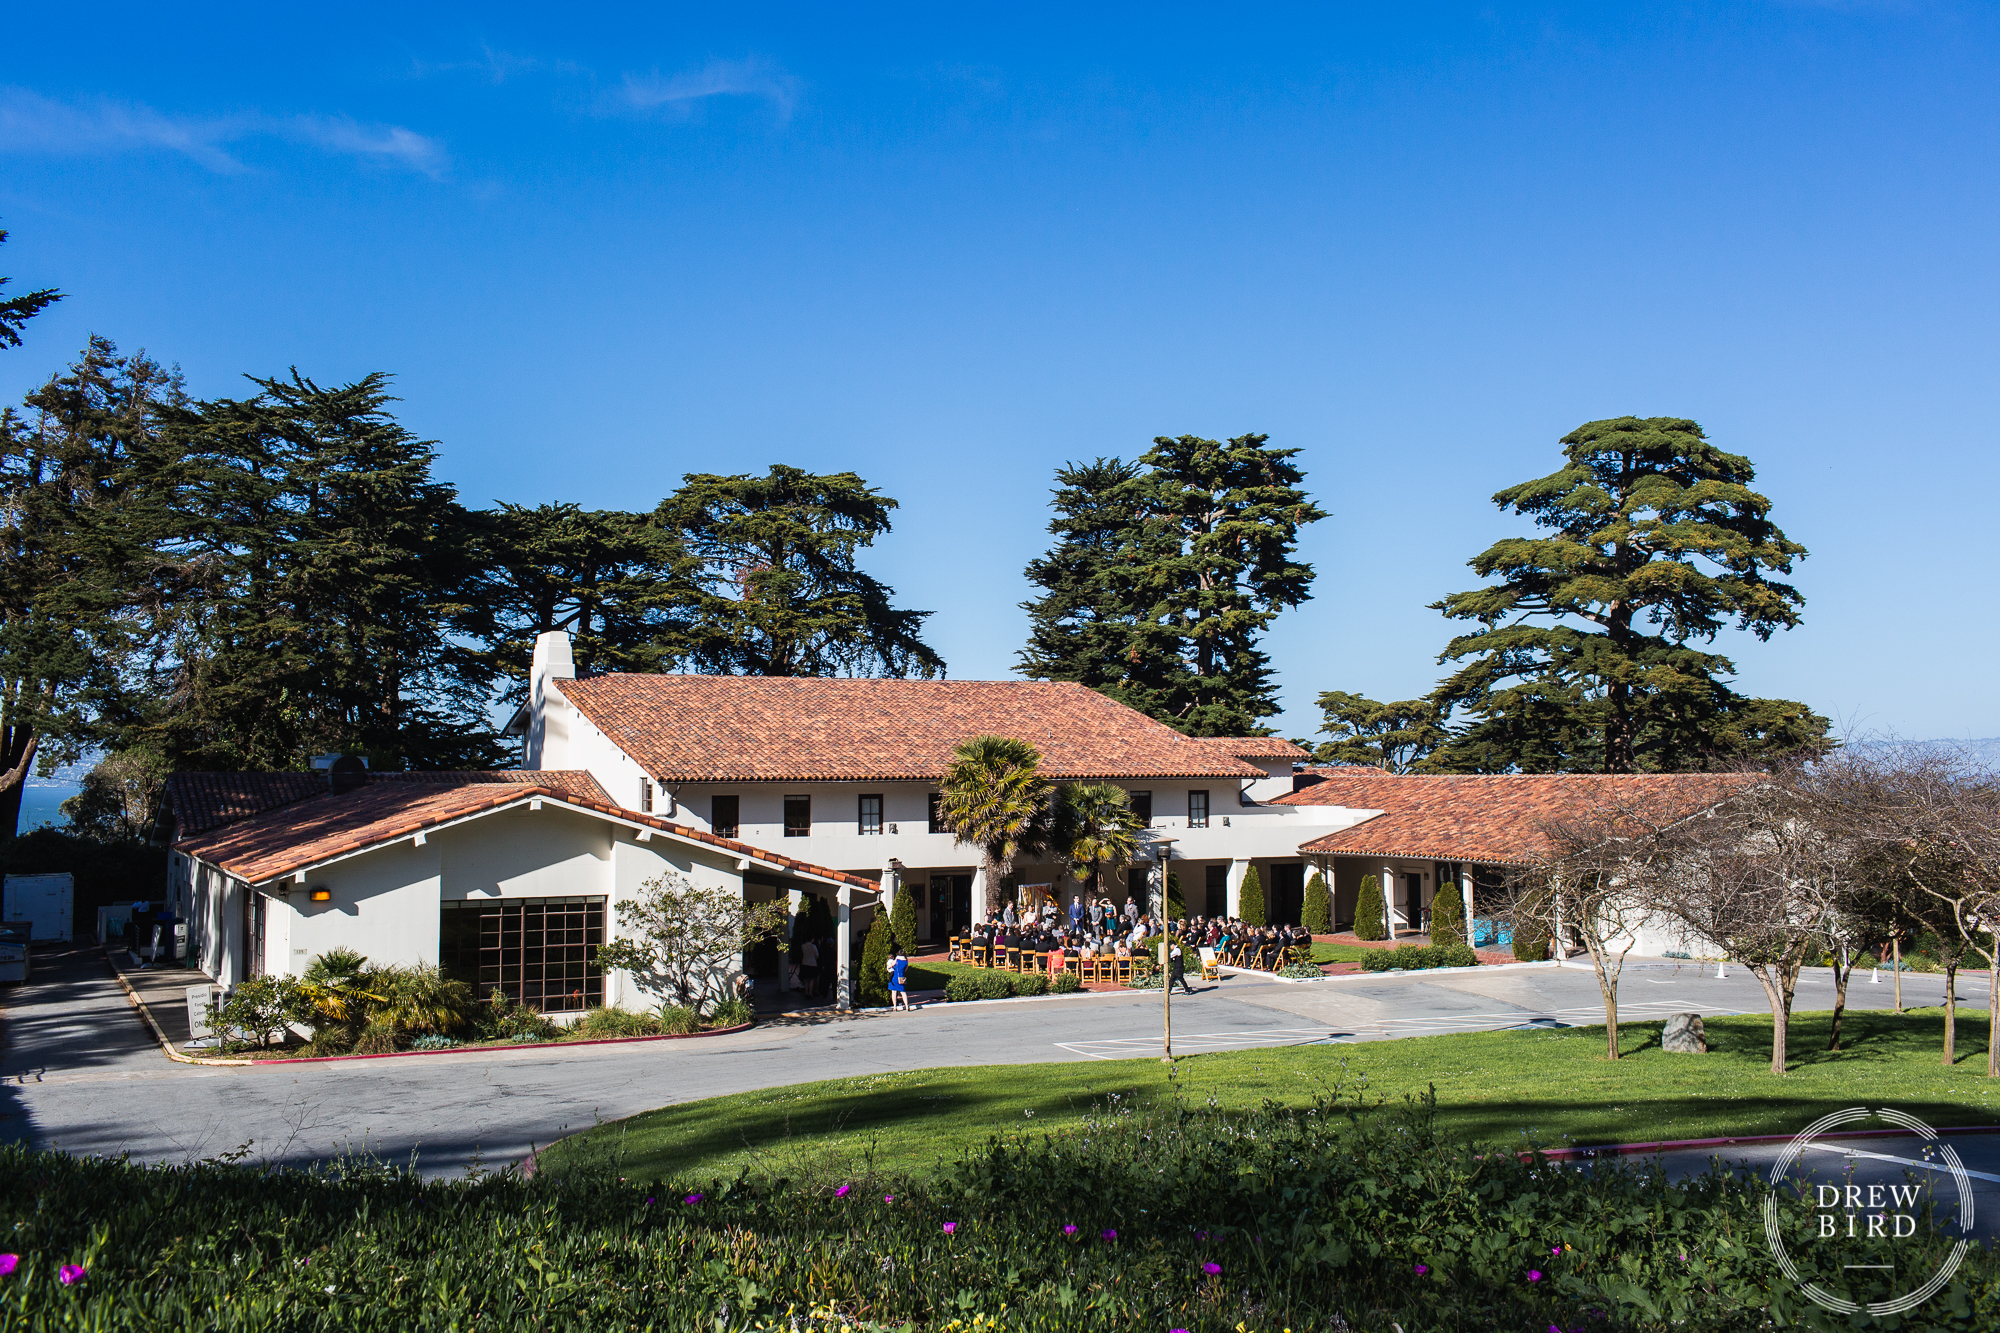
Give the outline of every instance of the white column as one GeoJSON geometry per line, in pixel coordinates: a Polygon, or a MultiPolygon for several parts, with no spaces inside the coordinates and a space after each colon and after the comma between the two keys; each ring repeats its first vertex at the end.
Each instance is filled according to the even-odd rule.
{"type": "Polygon", "coordinates": [[[1242,888],[1251,867],[1251,861],[1247,859],[1231,860],[1226,879],[1226,917],[1234,919],[1240,916],[1242,888]]]}
{"type": "Polygon", "coordinates": [[[843,1011],[852,1009],[852,952],[850,936],[853,889],[843,886],[838,891],[838,922],[836,940],[837,971],[836,1008],[843,1011]]]}
{"type": "Polygon", "coordinates": [[[1475,937],[1473,918],[1474,889],[1473,872],[1469,865],[1461,863],[1460,872],[1460,890],[1462,897],[1466,936],[1468,946],[1475,937]]]}
{"type": "Polygon", "coordinates": [[[880,871],[881,899],[880,910],[887,912],[892,910],[895,897],[902,889],[900,872],[886,863],[880,871]]]}
{"type": "Polygon", "coordinates": [[[971,911],[975,922],[962,923],[961,929],[975,923],[983,923],[989,920],[987,911],[986,874],[985,866],[982,864],[974,868],[970,893],[971,899],[971,911]]]}
{"type": "Polygon", "coordinates": [[[1396,895],[1399,887],[1395,870],[1392,866],[1385,864],[1382,869],[1383,896],[1385,923],[1388,941],[1394,942],[1397,937],[1397,918],[1396,895]]]}

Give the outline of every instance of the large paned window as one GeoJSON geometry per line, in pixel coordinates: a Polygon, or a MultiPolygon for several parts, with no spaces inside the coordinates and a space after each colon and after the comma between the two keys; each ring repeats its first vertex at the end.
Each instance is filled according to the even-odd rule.
{"type": "Polygon", "coordinates": [[[471,983],[482,1000],[501,990],[524,1006],[543,1012],[578,1011],[603,1004],[603,980],[596,953],[604,938],[606,900],[603,896],[449,901],[441,904],[440,968],[449,977],[471,983]]]}
{"type": "Polygon", "coordinates": [[[740,798],[736,795],[717,795],[712,797],[711,830],[717,836],[731,838],[739,837],[739,822],[740,798]]]}
{"type": "Polygon", "coordinates": [[[1207,828],[1209,820],[1209,792],[1205,790],[1191,790],[1188,794],[1188,828],[1207,828]]]}
{"type": "Polygon", "coordinates": [[[882,796],[878,794],[863,794],[858,797],[858,832],[863,835],[880,835],[883,831],[882,812],[883,814],[882,796]]]}
{"type": "Polygon", "coordinates": [[[789,795],[784,797],[783,807],[784,815],[784,837],[806,837],[811,835],[811,799],[809,795],[789,795]]]}

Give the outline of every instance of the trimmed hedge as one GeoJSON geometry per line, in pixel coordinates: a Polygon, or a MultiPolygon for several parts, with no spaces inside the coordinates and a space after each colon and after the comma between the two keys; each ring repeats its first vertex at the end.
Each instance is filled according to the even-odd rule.
{"type": "Polygon", "coordinates": [[[1246,925],[1254,928],[1266,925],[1267,910],[1264,893],[1257,868],[1253,865],[1248,868],[1240,893],[1238,918],[1246,925]]]}
{"type": "Polygon", "coordinates": [[[1324,935],[1332,933],[1333,923],[1331,896],[1323,876],[1316,870],[1308,881],[1304,894],[1301,923],[1308,932],[1314,935],[1324,935]]]}
{"type": "Polygon", "coordinates": [[[1353,930],[1357,938],[1367,941],[1378,941],[1387,937],[1385,906],[1379,875],[1367,875],[1361,881],[1353,930]]]}
{"type": "Polygon", "coordinates": [[[1401,969],[1408,970],[1448,967],[1467,967],[1477,965],[1478,960],[1474,951],[1464,944],[1450,945],[1425,946],[1405,945],[1390,950],[1372,951],[1361,960],[1364,971],[1377,972],[1401,969]]]}

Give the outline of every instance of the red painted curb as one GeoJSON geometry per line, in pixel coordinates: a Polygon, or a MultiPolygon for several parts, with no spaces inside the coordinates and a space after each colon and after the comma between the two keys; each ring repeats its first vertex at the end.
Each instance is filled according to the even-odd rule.
{"type": "Polygon", "coordinates": [[[306,1057],[266,1060],[248,1060],[243,1063],[253,1067],[375,1059],[542,1049],[552,1047],[571,1048],[603,1044],[616,1044],[697,1038],[727,1035],[748,1029],[754,1024],[746,1023],[730,1027],[687,1034],[661,1034],[633,1037],[468,1046],[449,1048],[321,1057],[306,1057]]]}
{"type": "MultiPolygon", "coordinates": [[[[1741,1144],[1755,1144],[1792,1141],[1797,1135],[1772,1134],[1569,1148],[1544,1150],[1539,1155],[1549,1159],[1567,1159],[1582,1156],[1616,1155],[1741,1144]]],[[[1838,1139],[1910,1136],[1911,1131],[1898,1129],[1849,1131],[1825,1136],[1838,1139]]],[[[2000,1133],[2000,1126],[1943,1127],[1936,1131],[1939,1135],[2000,1133]]],[[[1533,1154],[1521,1153],[1524,1160],[1533,1154]]]]}

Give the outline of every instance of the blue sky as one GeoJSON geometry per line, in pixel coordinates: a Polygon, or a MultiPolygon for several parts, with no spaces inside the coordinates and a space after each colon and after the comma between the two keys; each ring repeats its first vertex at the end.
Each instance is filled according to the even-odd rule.
{"type": "Polygon", "coordinates": [[[962,679],[1007,675],[1024,634],[1022,566],[1043,547],[1050,473],[1066,459],[1141,452],[1154,434],[1265,432],[1300,455],[1327,519],[1306,537],[1318,593],[1269,637],[1294,736],[1318,725],[1313,696],[1333,687],[1396,699],[1428,690],[1450,627],[1425,604],[1473,583],[1464,561],[1518,525],[1489,504],[1494,490],[1554,469],[1563,432],[1604,415],[1687,415],[1755,462],[1779,523],[1807,548],[1805,625],[1767,645],[1725,634],[1745,691],[1804,699],[1849,728],[1954,737],[2000,735],[1993,617],[1981,608],[1993,561],[1998,9],[1962,3],[1736,3],[1667,5],[1382,5],[1268,9],[943,7],[347,8],[335,19],[276,8],[104,7],[10,13],[0,96],[0,273],[71,294],[0,361],[0,395],[15,401],[96,331],[183,367],[194,393],[214,397],[293,364],[324,382],[386,369],[465,500],[648,508],[688,470],[854,469],[903,503],[896,530],[866,563],[931,618],[928,636],[962,679]]]}

